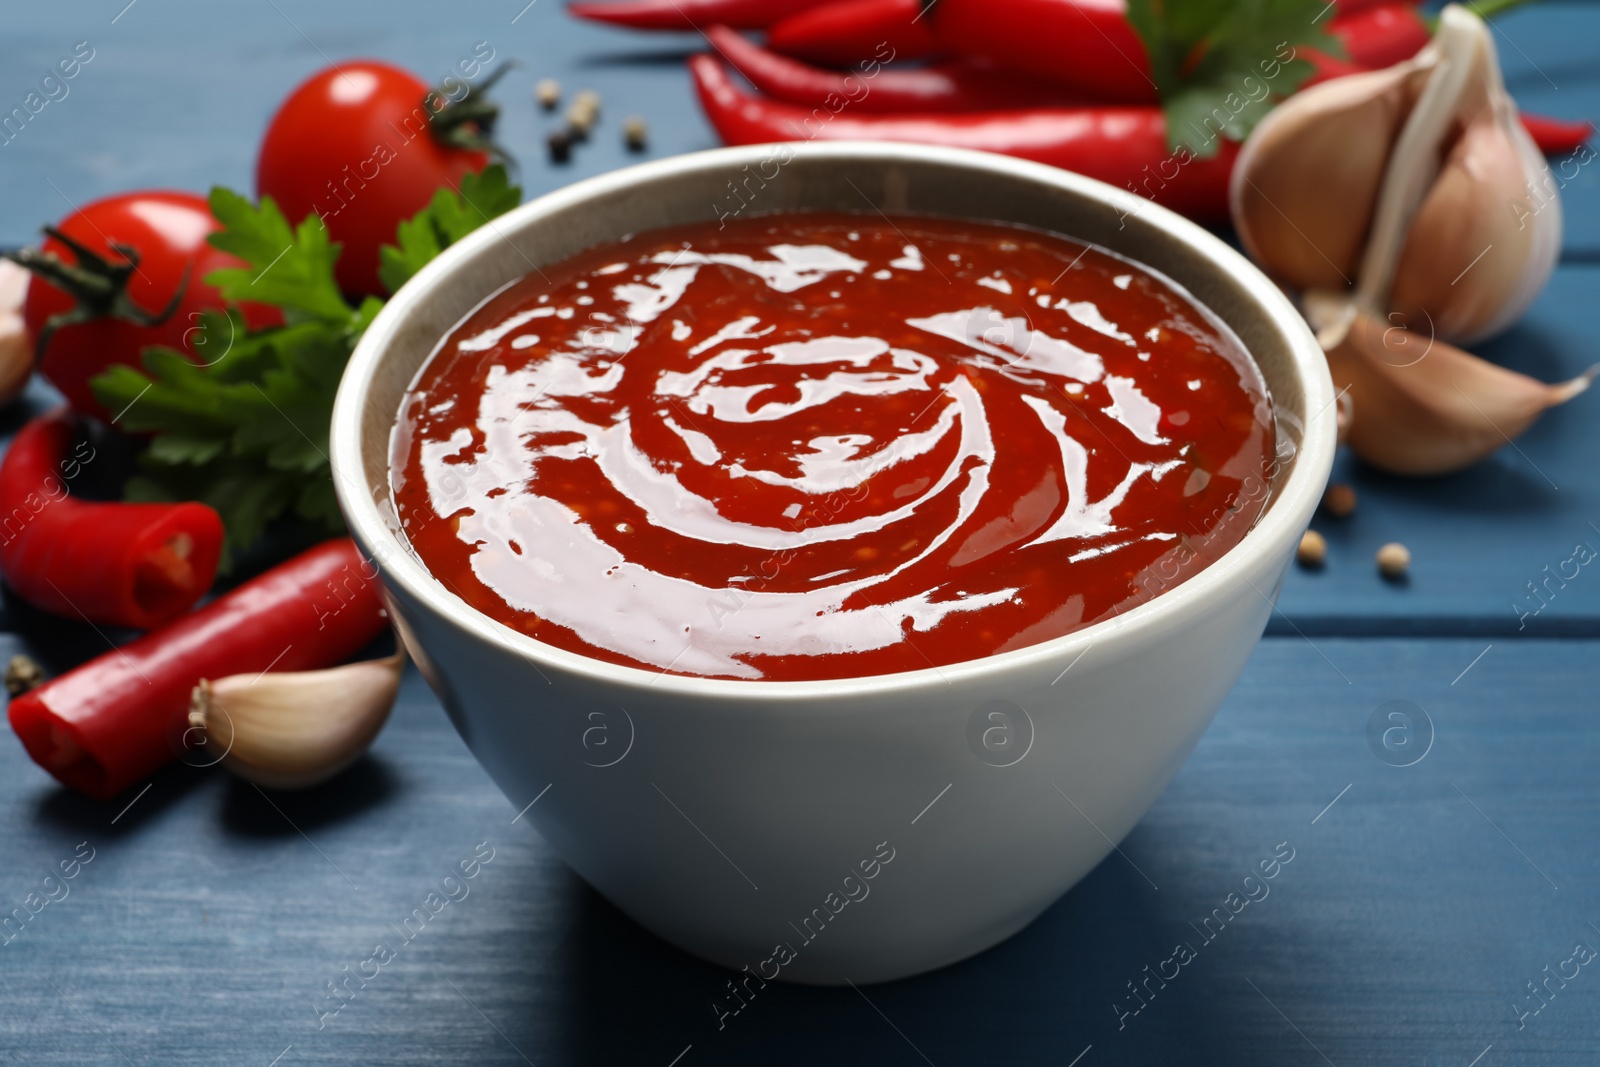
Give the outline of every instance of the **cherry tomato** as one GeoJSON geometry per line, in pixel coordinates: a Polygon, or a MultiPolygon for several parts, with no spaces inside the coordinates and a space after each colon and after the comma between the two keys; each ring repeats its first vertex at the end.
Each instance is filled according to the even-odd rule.
{"type": "MultiPolygon", "coordinates": [[[[48,320],[83,302],[36,270],[28,285],[24,316],[29,336],[46,342],[38,369],[78,410],[107,420],[118,413],[106,411],[94,397],[88,381],[114,363],[138,366],[146,346],[163,345],[184,352],[196,363],[213,363],[225,354],[232,339],[208,336],[199,319],[202,311],[224,307],[222,296],[203,280],[211,271],[243,265],[236,257],[212,247],[205,238],[220,228],[203,197],[183,191],[142,191],[116,195],[87,204],[55,227],[62,235],[127,274],[124,295],[137,314],[154,320],[170,310],[160,322],[146,325],[111,315],[62,326],[45,340],[48,320]],[[127,271],[129,259],[113,245],[133,250],[138,265],[127,271]]],[[[68,243],[52,236],[43,241],[42,250],[71,266],[90,267],[68,243]]],[[[240,309],[253,329],[278,324],[282,317],[275,308],[247,304],[240,309]]]]}
{"type": "Polygon", "coordinates": [[[273,117],[261,145],[257,169],[257,193],[272,197],[293,224],[314,213],[322,218],[333,239],[344,246],[336,268],[340,286],[350,295],[381,295],[384,291],[378,276],[380,246],[395,242],[397,224],[424,209],[436,190],[488,165],[489,153],[451,145],[433,118],[453,102],[407,71],[378,61],[346,62],[317,73],[293,91],[273,117]]]}

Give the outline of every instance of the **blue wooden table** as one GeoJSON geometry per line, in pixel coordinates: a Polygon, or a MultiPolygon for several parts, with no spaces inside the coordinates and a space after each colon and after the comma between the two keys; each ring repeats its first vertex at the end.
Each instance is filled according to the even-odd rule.
{"type": "MultiPolygon", "coordinates": [[[[1591,1065],[1599,1061],[1600,935],[1600,575],[1587,568],[1538,600],[1528,594],[1582,542],[1600,549],[1600,395],[1553,413],[1512,448],[1457,477],[1415,483],[1340,464],[1362,499],[1354,518],[1317,521],[1331,542],[1327,569],[1291,574],[1270,634],[1188,765],[1121,849],[1021,935],[980,957],[924,977],[858,991],[773,986],[720,1029],[710,1006],[727,976],[639,930],[568,872],[477,767],[419,678],[408,676],[395,717],[368,757],[336,782],[305,794],[266,794],[217,772],[178,766],[105,805],[62,791],[9,740],[0,743],[0,917],[21,906],[64,861],[76,873],[0,947],[0,1057],[19,1064],[584,1063],[931,1063],[1311,1065],[1591,1065]],[[470,887],[342,1007],[327,995],[438,886],[446,868],[492,852],[470,887]],[[1269,892],[1209,939],[1202,923],[1258,861],[1285,847],[1294,853],[1269,892]],[[1380,582],[1370,558],[1387,540],[1406,541],[1416,558],[1408,584],[1380,582]],[[1196,948],[1176,979],[1150,981],[1180,941],[1196,948]],[[1414,725],[1386,742],[1373,723],[1398,707],[1414,725]]],[[[482,40],[523,67],[502,85],[503,131],[531,195],[626,163],[619,117],[645,115],[655,155],[712,146],[681,69],[692,37],[643,37],[572,23],[551,0],[482,0],[460,5],[292,0],[98,0],[9,10],[0,45],[0,111],[8,110],[79,40],[95,49],[81,75],[0,151],[0,245],[20,244],[75,203],[128,186],[250,187],[255,142],[270,110],[295,81],[331,60],[368,54],[439,75],[482,40]],[[535,78],[601,91],[606,122],[566,167],[546,162],[541,141],[552,124],[528,95],[535,78]]],[[[1600,357],[1591,320],[1600,297],[1600,170],[1585,165],[1567,185],[1564,264],[1530,316],[1485,352],[1549,380],[1574,374],[1600,357]]],[[[1571,117],[1600,117],[1600,5],[1550,2],[1503,18],[1498,29],[1509,82],[1527,108],[1571,117]]],[[[59,669],[104,648],[96,632],[9,604],[0,611],[0,657],[27,650],[59,669]]],[[[53,399],[40,387],[0,417],[0,434],[53,399]]]]}

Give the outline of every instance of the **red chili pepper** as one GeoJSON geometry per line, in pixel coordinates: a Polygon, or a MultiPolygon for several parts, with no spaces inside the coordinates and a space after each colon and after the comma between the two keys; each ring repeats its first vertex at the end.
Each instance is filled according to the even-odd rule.
{"type": "Polygon", "coordinates": [[[568,11],[578,17],[643,30],[693,30],[715,24],[751,29],[766,28],[781,19],[834,0],[579,0],[568,5],[568,11]]]}
{"type": "Polygon", "coordinates": [[[1417,9],[1409,3],[1390,2],[1338,15],[1328,24],[1328,32],[1344,45],[1350,64],[1369,69],[1388,67],[1412,57],[1431,40],[1430,31],[1417,9]]]}
{"type": "MultiPolygon", "coordinates": [[[[999,67],[1058,81],[1105,100],[1140,103],[1154,102],[1157,95],[1144,45],[1127,20],[1125,0],[939,0],[932,19],[939,42],[951,52],[985,57],[999,67]]],[[[1354,65],[1367,68],[1388,66],[1414,55],[1430,39],[1428,28],[1412,3],[1389,0],[1337,0],[1338,15],[1329,23],[1329,32],[1343,43],[1354,65]]]]}
{"type": "Polygon", "coordinates": [[[242,585],[195,612],[15,698],[8,709],[11,725],[34,760],[67,786],[99,799],[112,797],[176,757],[181,750],[191,692],[198,681],[254,672],[321,669],[348,659],[384,629],[385,618],[374,574],[351,540],[343,538],[321,544],[242,585]]]}
{"type": "Polygon", "coordinates": [[[878,64],[850,73],[816,67],[766,50],[730,28],[712,26],[706,33],[715,50],[760,91],[773,98],[810,107],[827,106],[839,99],[849,100],[852,111],[864,114],[959,112],[1043,106],[1072,106],[1093,102],[1062,85],[996,70],[982,60],[960,60],[909,69],[878,69],[878,64]]]}
{"type": "Polygon", "coordinates": [[[1522,112],[1520,118],[1524,127],[1532,137],[1541,152],[1551,155],[1562,155],[1575,151],[1586,143],[1596,130],[1593,124],[1583,120],[1564,120],[1522,112]]]}
{"type": "Polygon", "coordinates": [[[952,53],[985,58],[1001,69],[1014,70],[1065,84],[1107,101],[1153,104],[1157,98],[1145,48],[1127,20],[1125,0],[939,0],[931,19],[939,42],[952,53]]]}
{"type": "Polygon", "coordinates": [[[102,624],[147,630],[186,612],[212,586],[225,530],[216,511],[201,503],[118,503],[86,501],[69,496],[68,485],[96,455],[86,442],[73,447],[75,424],[67,407],[29,421],[16,435],[0,464],[0,572],[22,599],[49,612],[102,624]]]}
{"type": "Polygon", "coordinates": [[[985,150],[1054,165],[1125,188],[1197,219],[1219,219],[1227,217],[1227,187],[1238,146],[1225,140],[1211,159],[1195,159],[1186,151],[1168,152],[1164,114],[1155,106],[1093,106],[945,114],[886,116],[850,115],[845,101],[840,111],[805,107],[749,96],[737,87],[723,65],[708,54],[690,58],[691,73],[708,118],[726,143],[735,145],[800,140],[879,140],[913,142],[985,150]]]}
{"type": "Polygon", "coordinates": [[[914,59],[933,54],[939,48],[926,9],[929,0],[839,0],[811,9],[773,24],[768,31],[768,46],[775,51],[816,62],[844,66],[863,62],[914,59]]]}

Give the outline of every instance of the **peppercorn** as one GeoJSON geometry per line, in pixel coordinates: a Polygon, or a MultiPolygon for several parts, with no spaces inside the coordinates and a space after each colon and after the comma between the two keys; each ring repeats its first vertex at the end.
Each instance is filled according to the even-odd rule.
{"type": "Polygon", "coordinates": [[[630,151],[643,151],[647,146],[647,127],[644,119],[639,116],[631,116],[625,121],[623,129],[625,144],[630,151]]]}
{"type": "Polygon", "coordinates": [[[1324,537],[1315,530],[1307,530],[1301,538],[1297,551],[1297,559],[1301,566],[1308,568],[1321,568],[1326,560],[1327,543],[1324,537]]]}
{"type": "Polygon", "coordinates": [[[1357,506],[1357,496],[1352,486],[1340,483],[1329,486],[1322,500],[1322,506],[1328,514],[1336,518],[1345,518],[1353,514],[1357,506]]]}
{"type": "Polygon", "coordinates": [[[1380,574],[1386,579],[1397,580],[1406,576],[1411,560],[1411,553],[1402,543],[1392,542],[1382,546],[1376,554],[1376,561],[1380,574]]]}
{"type": "Polygon", "coordinates": [[[566,114],[566,119],[573,138],[580,140],[586,138],[600,116],[600,97],[594,90],[586,89],[577,93],[566,114]]]}
{"type": "Polygon", "coordinates": [[[570,162],[571,156],[573,137],[566,129],[553,131],[549,136],[547,142],[551,161],[558,164],[570,162]]]}

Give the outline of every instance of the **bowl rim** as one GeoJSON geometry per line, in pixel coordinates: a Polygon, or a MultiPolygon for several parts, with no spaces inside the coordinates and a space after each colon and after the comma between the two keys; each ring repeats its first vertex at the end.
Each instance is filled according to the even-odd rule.
{"type": "Polygon", "coordinates": [[[1081,658],[1092,646],[1138,631],[1198,618],[1208,600],[1238,581],[1249,582],[1248,571],[1258,559],[1286,549],[1291,537],[1297,539],[1319,500],[1335,454],[1334,389],[1326,360],[1307,324],[1283,292],[1243,255],[1200,226],[1155,203],[1099,181],[1055,167],[986,152],[895,142],[789,142],[793,157],[911,163],[1000,173],[1053,186],[1118,212],[1132,198],[1140,215],[1233,276],[1287,340],[1305,406],[1304,423],[1294,465],[1257,521],[1237,544],[1182,582],[1123,612],[1062,636],[972,660],[886,674],[812,680],[723,679],[677,674],[610,662],[546,644],[478,611],[450,590],[422,564],[400,530],[391,527],[377,501],[388,498],[389,485],[374,486],[365,479],[361,430],[371,385],[395,334],[413,307],[427,299],[434,287],[493,243],[536,220],[579,208],[592,199],[703,170],[728,171],[765,160],[780,146],[757,145],[697,151],[633,165],[583,179],[530,200],[451,245],[393,295],[363,334],[343,373],[330,421],[330,461],[337,495],[351,535],[374,562],[381,578],[459,629],[530,662],[543,675],[546,669],[591,683],[714,702],[778,704],[832,697],[856,697],[983,681],[985,677],[1081,658]]]}

